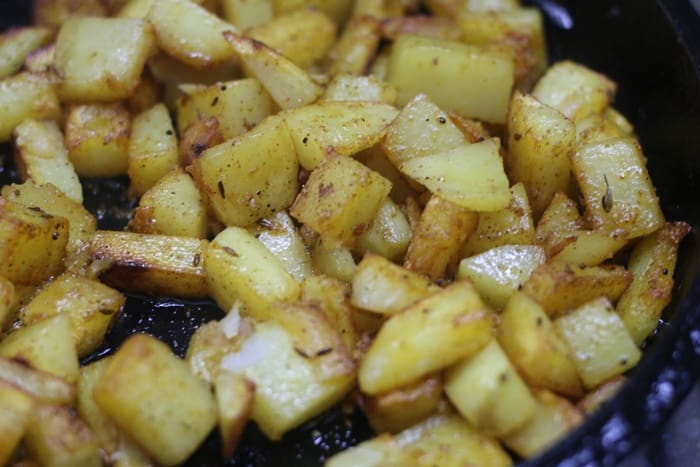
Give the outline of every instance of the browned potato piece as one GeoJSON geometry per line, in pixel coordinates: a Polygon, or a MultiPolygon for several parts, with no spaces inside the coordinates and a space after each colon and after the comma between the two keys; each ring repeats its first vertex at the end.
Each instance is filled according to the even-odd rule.
{"type": "Polygon", "coordinates": [[[175,465],[184,461],[207,436],[216,423],[216,407],[214,398],[207,384],[190,372],[186,363],[174,355],[167,345],[150,336],[143,334],[134,334],[123,343],[96,385],[93,392],[96,403],[120,428],[137,442],[161,465],[175,465]]]}
{"type": "Polygon", "coordinates": [[[322,275],[317,275],[306,278],[301,284],[301,300],[317,304],[320,310],[340,335],[346,348],[351,351],[355,349],[359,337],[353,317],[360,312],[351,304],[349,296],[351,292],[349,285],[338,279],[322,275]]]}
{"type": "Polygon", "coordinates": [[[592,299],[602,296],[607,296],[612,302],[616,301],[632,281],[632,274],[622,266],[616,265],[607,265],[587,267],[557,262],[543,264],[533,272],[528,281],[523,284],[522,291],[536,300],[550,317],[560,316],[592,299]]]}
{"type": "Polygon", "coordinates": [[[0,257],[4,259],[0,263],[0,274],[16,284],[38,285],[46,279],[63,271],[64,267],[63,261],[66,253],[66,245],[68,241],[68,222],[66,218],[50,215],[36,207],[29,207],[0,197],[0,257]]]}
{"type": "Polygon", "coordinates": [[[584,228],[584,222],[578,210],[578,205],[564,194],[559,192],[554,195],[550,203],[538,221],[535,234],[535,241],[551,251],[555,249],[560,249],[559,245],[564,242],[566,237],[573,232],[584,228]]]}
{"type": "Polygon", "coordinates": [[[207,149],[222,143],[224,139],[217,117],[210,117],[205,119],[196,121],[181,131],[178,151],[180,166],[187,167],[192,164],[207,149]]]}
{"type": "Polygon", "coordinates": [[[371,426],[376,433],[381,433],[385,432],[396,433],[410,427],[426,418],[436,410],[440,401],[443,387],[441,377],[437,375],[430,375],[419,381],[386,393],[364,397],[361,403],[364,412],[368,418],[371,426]]]}
{"type": "Polygon", "coordinates": [[[5,327],[9,324],[14,317],[15,311],[15,300],[16,296],[14,284],[4,277],[0,275],[0,333],[4,331],[5,327]]]}
{"type": "Polygon", "coordinates": [[[14,385],[0,379],[0,431],[3,435],[0,439],[0,465],[6,465],[23,437],[33,411],[35,406],[35,402],[31,396],[14,385]]]}
{"type": "Polygon", "coordinates": [[[37,370],[19,361],[0,357],[0,382],[8,383],[29,394],[33,397],[48,404],[72,406],[75,401],[76,393],[75,386],[67,382],[63,379],[45,372],[37,370]]]}
{"type": "Polygon", "coordinates": [[[454,270],[461,249],[467,238],[475,232],[479,219],[479,215],[440,197],[434,194],[427,203],[415,228],[404,261],[404,268],[422,274],[433,280],[443,277],[454,270]]]}
{"type": "Polygon", "coordinates": [[[100,277],[105,283],[121,290],[135,291],[155,295],[164,295],[188,298],[203,298],[208,296],[206,277],[202,259],[207,241],[193,238],[110,231],[98,231],[90,248],[90,255],[93,260],[104,261],[111,267],[100,277]]]}
{"type": "Polygon", "coordinates": [[[33,73],[23,72],[0,81],[0,108],[5,109],[0,116],[0,142],[6,142],[10,140],[13,130],[24,120],[29,118],[58,120],[62,119],[60,104],[53,85],[46,73],[33,73]]]}
{"type": "Polygon", "coordinates": [[[255,394],[255,385],[243,376],[222,370],[214,380],[214,385],[219,418],[219,428],[222,441],[222,455],[226,458],[231,458],[250,416],[255,394]]]}

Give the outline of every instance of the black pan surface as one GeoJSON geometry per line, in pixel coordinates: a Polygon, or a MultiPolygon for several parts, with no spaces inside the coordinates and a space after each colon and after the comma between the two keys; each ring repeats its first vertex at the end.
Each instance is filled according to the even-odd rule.
{"type": "MultiPolygon", "coordinates": [[[[651,175],[662,201],[663,210],[669,220],[686,220],[694,228],[681,247],[676,275],[677,283],[674,298],[656,335],[649,340],[643,361],[629,374],[629,381],[617,396],[573,433],[537,458],[523,462],[523,466],[613,466],[640,443],[658,443],[656,434],[696,380],[700,366],[700,199],[696,189],[700,175],[700,20],[688,0],[534,0],[527,3],[539,6],[545,14],[550,59],[570,58],[609,75],[620,84],[616,105],[634,124],[647,157],[651,175]]],[[[347,413],[338,407],[289,434],[280,443],[270,443],[252,424],[246,431],[236,456],[226,463],[220,458],[217,434],[213,433],[187,464],[191,466],[320,466],[326,457],[373,435],[360,413],[347,413]]],[[[170,344],[177,354],[184,355],[189,337],[200,324],[224,316],[216,306],[208,302],[196,303],[129,295],[125,309],[100,350],[85,360],[90,361],[111,353],[125,337],[135,332],[148,332],[170,344]]],[[[126,197],[127,179],[106,181],[84,180],[86,206],[95,214],[102,229],[122,229],[128,220],[134,202],[126,197]]],[[[0,30],[30,21],[29,0],[3,0],[0,12],[0,30]]],[[[0,153],[0,184],[17,181],[6,146],[0,153]]]]}

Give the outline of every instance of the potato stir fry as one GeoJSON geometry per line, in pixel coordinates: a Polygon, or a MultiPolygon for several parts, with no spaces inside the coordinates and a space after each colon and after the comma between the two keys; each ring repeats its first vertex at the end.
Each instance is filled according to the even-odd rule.
{"type": "Polygon", "coordinates": [[[181,465],[215,429],[221,437],[222,459],[233,456],[245,426],[253,422],[273,441],[344,400],[358,405],[378,436],[328,458],[327,466],[506,466],[537,454],[570,431],[622,385],[671,298],[678,245],[690,229],[685,222],[666,222],[632,126],[613,106],[617,83],[583,64],[563,61],[548,65],[540,11],[509,0],[35,0],[33,24],[0,34],[0,142],[12,144],[18,180],[1,188],[0,213],[0,465],[101,466],[181,465]],[[80,362],[99,348],[123,307],[127,293],[215,301],[225,317],[202,325],[192,337],[184,360],[153,336],[137,332],[109,356],[81,366],[80,362]],[[128,176],[130,194],[138,204],[125,231],[103,231],[83,204],[82,179],[128,176]]]}

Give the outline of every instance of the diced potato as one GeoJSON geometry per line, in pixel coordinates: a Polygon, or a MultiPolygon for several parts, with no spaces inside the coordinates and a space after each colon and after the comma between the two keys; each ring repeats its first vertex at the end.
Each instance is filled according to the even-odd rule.
{"type": "Polygon", "coordinates": [[[534,270],[546,262],[544,248],[534,245],[519,245],[515,244],[496,247],[460,261],[457,276],[458,280],[466,278],[471,280],[481,297],[491,306],[498,310],[503,309],[510,297],[527,281],[534,270]]]}
{"type": "Polygon", "coordinates": [[[277,52],[264,44],[253,39],[227,32],[224,35],[249,76],[259,80],[280,108],[284,109],[300,107],[312,103],[323,93],[322,89],[305,71],[277,52]]]}
{"type": "Polygon", "coordinates": [[[269,216],[276,212],[287,208],[291,205],[298,190],[298,165],[296,153],[290,137],[290,133],[281,117],[275,116],[266,119],[249,132],[233,140],[226,141],[205,151],[194,163],[191,170],[202,192],[206,193],[211,207],[218,219],[226,225],[246,226],[261,218],[269,216]]]}
{"type": "Polygon", "coordinates": [[[584,266],[596,266],[611,258],[626,245],[628,241],[625,235],[619,231],[607,232],[609,231],[603,231],[578,230],[567,234],[562,238],[561,242],[555,245],[548,245],[547,255],[551,257],[551,261],[555,261],[584,266]]]}
{"type": "Polygon", "coordinates": [[[120,312],[126,298],[118,291],[107,286],[96,280],[67,273],[60,276],[37,293],[26,306],[21,309],[21,321],[27,325],[38,324],[56,315],[66,315],[70,317],[73,342],[79,357],[84,357],[95,351],[103,341],[108,329],[120,312]]]}
{"type": "Polygon", "coordinates": [[[359,264],[352,280],[352,291],[351,300],[352,304],[360,308],[383,314],[395,314],[420,299],[441,289],[425,277],[405,269],[378,255],[371,253],[367,253],[359,264]]]}
{"type": "Polygon", "coordinates": [[[632,280],[632,274],[621,265],[607,265],[587,267],[559,262],[551,262],[543,265],[534,270],[529,279],[523,284],[522,291],[536,300],[550,317],[556,318],[581,305],[597,297],[606,296],[614,303],[626,289],[632,280]]]}
{"type": "Polygon", "coordinates": [[[239,301],[224,319],[220,321],[213,320],[201,325],[193,334],[188,345],[185,358],[193,374],[205,381],[213,384],[215,379],[221,371],[220,365],[222,358],[232,351],[240,350],[239,337],[247,337],[252,330],[251,325],[252,321],[248,318],[242,318],[239,312],[241,305],[239,301]],[[233,325],[225,323],[231,323],[233,317],[233,325]]]}
{"type": "Polygon", "coordinates": [[[414,96],[422,92],[428,95],[443,109],[455,112],[465,117],[485,120],[492,123],[504,123],[513,84],[513,62],[506,56],[454,41],[410,35],[402,35],[394,42],[388,64],[387,81],[396,87],[398,94],[397,102],[400,106],[408,103],[414,96]]]}
{"type": "Polygon", "coordinates": [[[572,156],[574,174],[581,190],[585,208],[584,216],[589,224],[595,229],[612,230],[619,229],[625,232],[630,239],[645,235],[661,227],[664,221],[664,217],[661,211],[658,198],[646,168],[646,160],[636,140],[629,138],[618,138],[590,144],[579,148],[572,156]]]}
{"type": "Polygon", "coordinates": [[[253,27],[265,24],[272,20],[274,16],[272,0],[220,0],[221,9],[222,15],[227,21],[243,31],[253,27]]]}
{"type": "Polygon", "coordinates": [[[177,102],[177,119],[179,132],[182,135],[186,128],[198,121],[213,117],[217,118],[223,139],[230,139],[241,135],[252,128],[275,111],[275,103],[259,81],[253,78],[242,79],[212,84],[199,91],[181,97],[177,102]]]}
{"type": "Polygon", "coordinates": [[[357,445],[342,451],[330,457],[326,463],[326,467],[354,467],[358,466],[371,467],[419,467],[418,463],[406,452],[402,449],[395,438],[388,434],[384,434],[377,437],[362,442],[357,445]]]}
{"type": "Polygon", "coordinates": [[[60,104],[52,83],[47,74],[32,73],[24,72],[5,79],[0,80],[0,108],[4,110],[0,116],[0,142],[6,142],[10,140],[13,130],[23,121],[31,118],[39,120],[41,119],[60,120],[61,116],[60,104]]]}
{"type": "Polygon", "coordinates": [[[574,407],[569,401],[546,391],[538,391],[536,395],[537,403],[537,409],[533,417],[523,426],[502,438],[505,445],[524,458],[530,458],[542,452],[583,422],[582,413],[574,407]]]}
{"type": "Polygon", "coordinates": [[[120,428],[142,446],[155,461],[163,465],[174,465],[185,461],[204,440],[216,423],[216,404],[207,384],[191,373],[186,363],[174,355],[167,345],[150,336],[143,334],[134,334],[126,340],[115,354],[93,391],[95,402],[120,428]]]}
{"type": "Polygon", "coordinates": [[[25,439],[28,452],[43,466],[52,467],[70,467],[78,465],[88,467],[100,467],[102,463],[97,440],[92,432],[88,427],[77,415],[74,410],[66,407],[40,404],[35,408],[28,424],[25,439]]]}
{"type": "Polygon", "coordinates": [[[319,374],[313,356],[302,355],[294,350],[294,340],[288,331],[272,320],[258,324],[253,334],[242,343],[239,351],[228,355],[221,362],[221,369],[243,375],[255,384],[256,390],[252,413],[252,418],[266,435],[273,440],[280,439],[284,433],[325,410],[342,398],[353,385],[353,375],[338,376],[331,379],[325,379],[319,374]]]}
{"type": "Polygon", "coordinates": [[[159,180],[140,198],[139,205],[134,212],[134,216],[129,224],[129,229],[136,232],[190,237],[203,239],[208,235],[208,222],[206,205],[195,183],[188,174],[178,167],[174,169],[159,180]]]}
{"type": "Polygon", "coordinates": [[[511,196],[508,182],[500,155],[500,143],[498,139],[494,138],[477,143],[459,146],[453,149],[407,160],[400,165],[400,171],[415,181],[424,185],[434,193],[459,206],[476,211],[496,211],[507,207],[511,196]]]}
{"type": "Polygon", "coordinates": [[[137,86],[126,101],[126,106],[133,115],[137,115],[152,108],[162,100],[162,83],[156,80],[148,68],[145,68],[143,72],[140,80],[137,86]]]}
{"type": "Polygon", "coordinates": [[[327,157],[332,155],[349,156],[374,145],[382,138],[388,125],[399,113],[394,107],[380,102],[341,102],[327,101],[285,112],[283,115],[291,133],[301,166],[308,170],[314,169],[327,157]]]}
{"type": "Polygon", "coordinates": [[[76,18],[88,16],[94,16],[101,17],[107,14],[105,2],[98,0],[82,0],[77,4],[70,0],[34,0],[33,23],[40,25],[54,27],[60,27],[71,18],[76,18]]]}
{"type": "Polygon", "coordinates": [[[491,212],[479,213],[479,219],[477,227],[473,234],[468,238],[462,249],[462,255],[466,257],[483,252],[496,247],[511,244],[519,244],[524,245],[534,243],[535,232],[533,222],[532,213],[525,188],[521,182],[509,188],[509,204],[502,209],[491,212]]]}
{"type": "Polygon", "coordinates": [[[72,320],[68,314],[59,314],[51,318],[20,328],[0,341],[0,356],[25,362],[37,369],[61,377],[70,383],[74,383],[78,380],[79,369],[78,356],[76,350],[72,320]]]}
{"type": "Polygon", "coordinates": [[[19,70],[24,62],[25,58],[32,52],[42,46],[51,40],[52,34],[51,29],[43,27],[22,27],[7,30],[0,35],[0,79],[6,78],[19,70]]]}
{"type": "Polygon", "coordinates": [[[131,118],[126,108],[120,103],[113,104],[88,104],[71,106],[67,113],[65,129],[65,138],[70,160],[73,164],[78,175],[89,177],[109,177],[126,174],[128,169],[128,164],[131,118]]]}
{"type": "Polygon", "coordinates": [[[577,204],[563,193],[556,193],[540,218],[536,226],[535,239],[537,243],[546,247],[550,245],[555,246],[561,244],[568,235],[576,231],[584,229],[584,222],[578,210],[577,204]]]}
{"type": "Polygon", "coordinates": [[[290,210],[291,215],[320,234],[323,244],[327,247],[352,246],[361,234],[366,231],[391,189],[391,183],[385,178],[351,158],[340,156],[333,156],[325,159],[313,170],[290,210]]]}
{"type": "Polygon", "coordinates": [[[264,320],[269,318],[269,306],[276,301],[290,301],[298,299],[300,291],[298,283],[291,274],[287,272],[283,264],[267,248],[245,229],[234,227],[228,227],[216,236],[212,242],[204,251],[204,262],[209,294],[224,311],[229,311],[237,299],[241,301],[250,315],[257,319],[264,320]]]}
{"type": "Polygon", "coordinates": [[[450,274],[458,260],[460,251],[465,241],[476,230],[480,215],[433,194],[423,210],[417,225],[413,228],[413,233],[404,262],[406,269],[422,274],[433,280],[438,279],[450,274]]]}
{"type": "Polygon", "coordinates": [[[373,396],[365,396],[360,404],[372,427],[376,433],[397,433],[423,420],[436,411],[442,395],[442,381],[440,377],[435,375],[430,375],[419,381],[385,393],[373,396]]]}
{"type": "Polygon", "coordinates": [[[0,465],[7,465],[23,437],[35,406],[35,402],[30,395],[13,385],[0,379],[0,432],[4,433],[0,440],[0,465]]]}
{"type": "Polygon", "coordinates": [[[508,126],[509,140],[506,164],[510,178],[514,183],[522,182],[525,186],[534,215],[538,219],[550,203],[555,193],[568,190],[571,168],[569,154],[575,142],[575,125],[558,111],[539,102],[531,96],[516,92],[511,101],[508,117],[508,126]]]}
{"type": "Polygon", "coordinates": [[[620,297],[617,306],[617,311],[636,344],[640,344],[657,326],[663,310],[670,302],[673,290],[673,279],[679,244],[690,231],[690,225],[680,222],[664,224],[660,229],[643,239],[635,245],[627,266],[634,276],[630,285],[620,297]]]}
{"type": "Polygon", "coordinates": [[[306,278],[301,284],[301,299],[306,302],[318,305],[319,309],[340,335],[346,348],[351,351],[355,349],[358,339],[358,331],[355,324],[355,315],[361,312],[350,303],[350,288],[348,284],[338,279],[323,275],[316,275],[306,278]]]}
{"type": "Polygon", "coordinates": [[[321,101],[378,101],[393,105],[396,100],[396,91],[391,85],[372,76],[355,76],[344,74],[340,74],[333,77],[327,86],[321,101]]]}
{"type": "Polygon", "coordinates": [[[34,51],[26,57],[23,65],[25,70],[33,73],[40,74],[50,72],[49,75],[53,81],[55,74],[51,73],[55,52],[55,42],[51,42],[51,43],[34,51]]]}
{"type": "MultiPolygon", "coordinates": [[[[589,144],[602,142],[608,139],[629,136],[633,136],[626,133],[612,121],[605,118],[604,114],[599,114],[595,113],[588,116],[580,120],[576,124],[576,145],[581,146],[589,144]]],[[[610,109],[611,107],[606,108],[610,109]]]]}
{"type": "Polygon", "coordinates": [[[222,443],[222,456],[228,459],[232,456],[245,427],[250,417],[255,395],[255,385],[245,377],[226,371],[221,371],[214,380],[214,384],[218,413],[219,427],[222,443]]]}
{"type": "Polygon", "coordinates": [[[569,349],[554,331],[551,321],[542,308],[531,298],[521,292],[516,292],[510,299],[502,314],[498,327],[498,339],[503,349],[519,372],[531,386],[545,388],[573,398],[580,397],[584,392],[575,366],[569,355],[569,349]]]}
{"type": "Polygon", "coordinates": [[[522,426],[535,414],[537,408],[536,401],[496,340],[492,341],[473,356],[464,359],[446,371],[445,390],[448,397],[462,415],[481,432],[501,436],[522,426]]]}
{"type": "Polygon", "coordinates": [[[231,60],[235,55],[233,50],[222,36],[223,32],[236,32],[235,26],[224,21],[194,2],[187,0],[155,0],[147,16],[149,23],[153,25],[158,45],[161,49],[177,59],[192,66],[206,70],[231,60]]]}
{"type": "Polygon", "coordinates": [[[346,282],[350,282],[354,275],[356,267],[355,261],[352,253],[350,249],[345,247],[326,247],[319,240],[312,248],[310,253],[314,271],[318,274],[323,274],[340,280],[346,282]]]}
{"type": "Polygon", "coordinates": [[[537,83],[531,93],[537,100],[558,110],[575,123],[588,115],[602,112],[610,105],[617,91],[617,85],[607,77],[579,64],[569,61],[561,61],[551,66],[537,83]]]}
{"type": "Polygon", "coordinates": [[[368,229],[358,239],[357,244],[355,249],[360,255],[364,255],[368,250],[392,260],[397,260],[401,258],[408,248],[412,237],[411,229],[407,219],[397,204],[393,202],[390,198],[386,198],[368,229]]]}
{"type": "Polygon", "coordinates": [[[203,120],[197,120],[191,124],[181,132],[180,136],[178,152],[180,165],[186,168],[191,172],[193,170],[190,166],[200,157],[205,150],[225,142],[224,141],[219,122],[216,117],[209,117],[203,120]]]}
{"type": "Polygon", "coordinates": [[[0,357],[0,383],[5,382],[28,394],[39,401],[49,404],[70,406],[74,404],[76,396],[75,386],[67,382],[63,379],[45,372],[37,370],[21,362],[14,360],[0,357]]]}
{"type": "Polygon", "coordinates": [[[203,298],[208,296],[207,279],[202,261],[208,241],[186,237],[111,231],[97,231],[90,249],[90,257],[96,261],[106,261],[111,267],[100,277],[105,283],[118,289],[139,292],[154,295],[162,295],[189,298],[203,298]]]}
{"type": "Polygon", "coordinates": [[[96,221],[93,215],[79,203],[70,198],[52,184],[39,185],[29,180],[22,184],[5,185],[2,189],[2,196],[6,199],[23,204],[29,207],[37,207],[49,214],[60,217],[66,218],[69,222],[68,228],[69,234],[68,242],[66,246],[66,256],[65,260],[66,270],[73,271],[80,271],[88,262],[87,250],[92,240],[92,236],[96,230],[96,221]]]}
{"type": "Polygon", "coordinates": [[[570,349],[570,354],[586,389],[592,389],[607,380],[623,373],[636,365],[642,355],[621,319],[608,299],[603,297],[588,302],[579,307],[568,314],[553,321],[555,330],[570,349]]]}
{"type": "Polygon", "coordinates": [[[334,76],[341,74],[347,74],[357,76],[365,74],[377,52],[381,37],[381,26],[379,20],[372,16],[354,17],[346,24],[339,38],[327,56],[329,63],[327,68],[329,75],[334,76]]]}
{"type": "Polygon", "coordinates": [[[57,90],[62,100],[83,102],[114,101],[126,98],[132,93],[138,84],[144,66],[152,50],[154,43],[154,36],[151,26],[143,20],[127,18],[92,18],[71,18],[62,27],[57,38],[54,65],[56,71],[61,79],[57,90]]]}
{"type": "Polygon", "coordinates": [[[130,193],[136,196],[140,196],[150,188],[161,178],[178,164],[178,146],[171,119],[165,104],[159,103],[134,118],[132,123],[128,145],[128,167],[127,171],[131,182],[130,193]]]}
{"type": "Polygon", "coordinates": [[[394,315],[383,325],[361,363],[359,374],[359,386],[365,393],[374,395],[412,383],[429,373],[446,367],[459,360],[475,353],[491,339],[492,313],[483,303],[471,284],[463,281],[454,283],[442,291],[412,304],[399,314],[394,315]]]}
{"type": "Polygon", "coordinates": [[[0,256],[4,260],[0,261],[0,274],[15,284],[37,285],[50,277],[64,271],[64,261],[68,239],[68,222],[65,218],[48,214],[36,207],[29,207],[0,197],[0,256]]]}
{"type": "MultiPolygon", "coordinates": [[[[412,197],[416,194],[413,186],[414,182],[410,181],[400,173],[398,169],[389,161],[382,147],[379,143],[352,156],[369,168],[377,172],[392,183],[392,188],[390,192],[390,198],[396,203],[400,205],[404,204],[408,198],[412,197]]],[[[420,213],[418,210],[416,219],[420,213]]]]}
{"type": "Polygon", "coordinates": [[[335,41],[336,31],[336,24],[322,12],[315,9],[301,9],[276,17],[270,21],[256,26],[246,31],[246,35],[276,50],[301,68],[306,69],[324,57],[335,41]]]}

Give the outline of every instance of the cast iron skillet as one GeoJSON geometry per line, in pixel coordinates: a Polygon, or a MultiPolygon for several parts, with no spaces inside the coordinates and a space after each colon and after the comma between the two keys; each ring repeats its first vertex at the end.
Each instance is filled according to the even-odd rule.
{"type": "MultiPolygon", "coordinates": [[[[612,466],[644,441],[654,452],[657,465],[665,465],[659,438],[654,436],[694,383],[699,370],[700,342],[700,243],[697,236],[700,223],[700,197],[694,191],[700,175],[700,19],[686,0],[533,0],[545,14],[551,60],[571,58],[609,75],[620,84],[616,104],[635,125],[646,154],[652,178],[657,188],[668,220],[685,220],[693,225],[693,231],[682,245],[676,275],[678,284],[672,302],[656,335],[649,340],[643,361],[629,375],[629,381],[617,396],[566,438],[538,457],[522,464],[526,466],[612,466]]],[[[336,408],[289,434],[280,443],[271,443],[252,425],[247,429],[235,458],[224,465],[236,466],[319,465],[330,455],[373,435],[361,414],[344,412],[336,408]]],[[[123,313],[100,350],[85,360],[90,361],[111,353],[128,334],[146,331],[169,343],[176,353],[183,356],[190,336],[200,323],[223,316],[212,303],[187,303],[175,300],[130,296],[123,313]]],[[[98,218],[101,229],[119,229],[126,224],[133,204],[125,195],[127,180],[113,181],[84,180],[86,205],[98,218]]],[[[0,13],[0,30],[28,22],[30,2],[26,0],[6,1],[0,13]]],[[[225,464],[220,456],[217,434],[213,433],[187,465],[212,466],[225,464]]],[[[3,184],[16,179],[9,158],[0,156],[0,180],[3,184]]]]}

